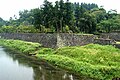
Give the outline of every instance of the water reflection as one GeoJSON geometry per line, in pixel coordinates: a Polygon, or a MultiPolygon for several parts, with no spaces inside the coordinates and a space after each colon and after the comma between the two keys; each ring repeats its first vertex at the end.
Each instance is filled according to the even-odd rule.
{"type": "MultiPolygon", "coordinates": [[[[4,68],[4,69],[8,67],[5,67],[7,66],[10,67],[9,62],[10,63],[15,64],[11,66],[13,67],[11,67],[12,69],[7,71],[6,73],[6,70],[3,70],[4,74],[2,74],[1,72],[3,71],[0,69],[0,70],[0,80],[14,80],[12,79],[17,80],[92,80],[85,77],[82,76],[82,77],[73,76],[73,75],[63,70],[53,68],[53,67],[43,61],[41,61],[33,60],[28,57],[24,55],[20,55],[19,53],[14,53],[14,52],[7,49],[2,50],[4,49],[0,47],[0,62],[1,60],[4,61],[3,63],[6,63],[6,65],[4,68]],[[16,69],[20,69],[18,70],[22,72],[20,72],[19,73],[19,74],[23,74],[21,79],[20,75],[18,78],[18,71],[17,73],[17,71],[13,71],[15,70],[15,65],[17,65],[17,67],[20,67],[16,69]],[[7,77],[9,76],[4,76],[2,75],[7,75],[5,74],[9,71],[10,71],[10,73],[13,75],[11,76],[16,78],[4,78],[7,77]],[[2,60],[1,55],[3,58],[4,56],[6,60],[9,60],[6,62],[3,60],[2,60]],[[21,70],[23,68],[25,69],[22,71],[21,70]],[[10,70],[14,70],[12,71],[10,70]],[[17,75],[15,75],[16,73],[17,75]],[[3,78],[1,78],[2,76],[3,78]]],[[[0,66],[0,67],[1,68],[2,65],[1,63],[0,66]]]]}

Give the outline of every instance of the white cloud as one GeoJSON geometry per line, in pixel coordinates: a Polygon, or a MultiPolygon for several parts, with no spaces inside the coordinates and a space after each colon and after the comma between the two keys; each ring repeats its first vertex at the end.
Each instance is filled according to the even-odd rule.
{"type": "Polygon", "coordinates": [[[18,15],[18,13],[20,10],[29,9],[36,8],[40,6],[41,3],[42,5],[43,1],[39,0],[2,0],[0,3],[0,17],[4,18],[2,19],[7,19],[8,20],[10,16],[11,18],[14,14],[18,15]]]}

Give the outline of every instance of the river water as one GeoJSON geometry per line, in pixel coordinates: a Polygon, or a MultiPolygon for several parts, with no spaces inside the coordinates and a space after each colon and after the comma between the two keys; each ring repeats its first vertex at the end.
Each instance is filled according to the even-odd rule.
{"type": "Polygon", "coordinates": [[[0,80],[89,80],[91,79],[86,79],[86,77],[74,76],[73,74],[63,70],[54,68],[45,62],[43,61],[37,61],[29,58],[24,55],[19,54],[9,50],[2,47],[0,47],[0,80]]]}

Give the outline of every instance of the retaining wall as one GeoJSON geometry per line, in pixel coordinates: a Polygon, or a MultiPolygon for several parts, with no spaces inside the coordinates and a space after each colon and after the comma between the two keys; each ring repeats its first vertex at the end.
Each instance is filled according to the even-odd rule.
{"type": "Polygon", "coordinates": [[[56,48],[66,46],[78,46],[85,45],[90,43],[94,43],[94,40],[96,36],[94,35],[80,35],[74,34],[62,33],[58,34],[56,33],[52,34],[40,33],[0,33],[0,35],[2,38],[9,39],[15,39],[28,41],[41,43],[44,47],[56,48]]]}
{"type": "Polygon", "coordinates": [[[112,39],[116,41],[120,41],[120,33],[119,33],[113,32],[115,33],[103,33],[100,35],[100,39],[101,38],[107,39],[106,38],[112,39]]]}

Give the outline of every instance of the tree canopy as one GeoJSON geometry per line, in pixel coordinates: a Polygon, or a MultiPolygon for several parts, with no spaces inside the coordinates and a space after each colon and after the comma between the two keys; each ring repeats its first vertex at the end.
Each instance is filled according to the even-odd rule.
{"type": "MultiPolygon", "coordinates": [[[[54,3],[47,1],[49,0],[44,0],[43,6],[42,4],[39,8],[37,8],[29,10],[24,10],[19,12],[19,18],[17,19],[15,15],[13,19],[11,16],[9,21],[4,21],[1,17],[0,20],[0,25],[1,29],[5,26],[13,26],[14,29],[16,29],[23,25],[22,28],[24,29],[25,26],[33,26],[36,30],[34,31],[41,32],[46,32],[50,33],[59,32],[65,32],[82,33],[91,33],[93,34],[102,32],[106,32],[119,31],[120,27],[120,15],[119,13],[118,15],[116,10],[111,10],[107,12],[106,11],[103,7],[98,7],[98,5],[93,3],[92,4],[82,3],[81,4],[76,2],[75,3],[71,3],[69,0],[65,1],[62,0],[58,1],[57,1],[53,4],[54,3]]],[[[22,31],[25,32],[30,32],[28,31],[22,31]]],[[[31,27],[27,27],[30,28],[31,30],[31,27]]],[[[10,30],[9,32],[11,32],[10,30]]],[[[17,30],[16,32],[18,32],[17,30]]],[[[20,32],[22,32],[21,30],[20,32]]],[[[5,27],[6,28],[8,27],[5,27]]],[[[1,30],[0,31],[3,31],[1,30]]]]}

